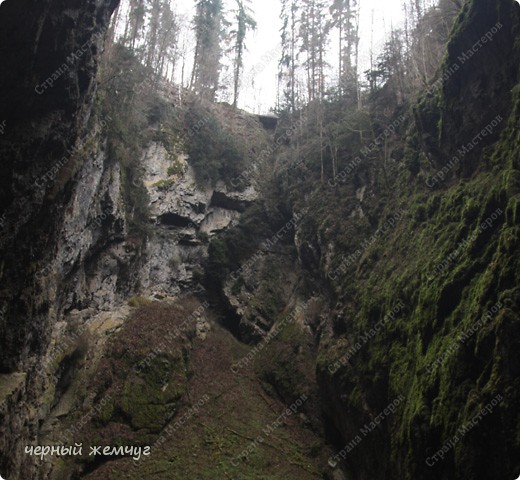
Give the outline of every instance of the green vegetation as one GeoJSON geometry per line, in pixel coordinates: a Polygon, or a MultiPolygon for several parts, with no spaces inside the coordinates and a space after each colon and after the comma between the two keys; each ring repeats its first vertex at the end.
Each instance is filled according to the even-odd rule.
{"type": "Polygon", "coordinates": [[[217,180],[222,179],[228,182],[232,182],[234,178],[239,177],[246,166],[245,162],[247,154],[245,146],[237,141],[230,128],[212,112],[210,104],[200,100],[194,100],[187,109],[185,118],[186,132],[186,146],[189,157],[189,161],[196,171],[198,178],[202,182],[209,182],[215,184],[217,180]]]}
{"type": "MultiPolygon", "coordinates": [[[[513,459],[520,446],[517,436],[508,426],[518,424],[518,413],[515,408],[520,399],[520,385],[508,362],[509,356],[519,348],[518,336],[520,293],[520,264],[517,252],[520,247],[518,200],[520,193],[518,150],[520,146],[519,124],[520,86],[513,88],[510,116],[498,142],[480,153],[478,172],[465,180],[452,176],[457,181],[446,181],[430,191],[425,183],[432,166],[423,162],[424,156],[441,155],[438,141],[440,96],[426,96],[416,106],[407,145],[395,150],[407,153],[402,159],[409,168],[393,175],[389,190],[384,182],[376,186],[379,203],[364,202],[363,209],[368,218],[379,219],[376,225],[365,229],[331,226],[340,211],[323,208],[323,203],[341,205],[340,196],[349,196],[349,185],[343,186],[336,196],[317,189],[311,200],[313,222],[309,222],[307,235],[320,237],[323,244],[334,241],[338,248],[324,272],[333,274],[345,262],[343,252],[352,252],[395,211],[403,209],[408,213],[386,236],[363,250],[361,256],[338,275],[329,276],[331,287],[338,299],[352,303],[356,307],[341,309],[342,318],[336,325],[340,340],[322,344],[318,364],[320,383],[338,388],[350,413],[347,424],[341,424],[344,431],[356,431],[370,419],[366,407],[374,416],[401,393],[407,398],[406,406],[387,421],[390,469],[399,478],[410,480],[454,471],[462,478],[474,477],[479,470],[495,476],[505,475],[513,467],[504,459],[513,459]],[[430,469],[424,462],[500,393],[504,398],[493,414],[460,440],[444,461],[430,469]],[[400,299],[407,307],[343,366],[333,373],[328,368],[349,352],[349,347],[388,313],[400,299]],[[469,330],[497,304],[504,305],[464,343],[457,343],[457,339],[469,330]]],[[[362,461],[374,452],[374,440],[358,446],[356,457],[349,460],[376,476],[381,465],[362,461]]],[[[331,417],[339,412],[333,401],[325,399],[331,417]]],[[[442,97],[443,105],[450,102],[450,97],[442,97]]]]}
{"type": "Polygon", "coordinates": [[[160,180],[156,182],[151,186],[156,188],[158,188],[157,189],[166,191],[170,189],[175,183],[175,179],[171,178],[160,180]]]}
{"type": "Polygon", "coordinates": [[[154,111],[153,91],[139,92],[140,87],[147,81],[149,72],[141,65],[130,51],[119,45],[114,45],[110,64],[106,64],[101,76],[101,85],[97,98],[97,111],[100,118],[107,119],[107,149],[108,161],[120,163],[121,171],[121,177],[126,216],[130,234],[143,239],[150,235],[148,206],[149,202],[147,191],[142,182],[142,172],[140,164],[140,155],[147,141],[145,135],[148,120],[145,113],[149,110],[154,111]]]}
{"type": "Polygon", "coordinates": [[[180,401],[185,394],[190,371],[189,358],[190,345],[194,335],[194,325],[182,326],[185,319],[200,306],[195,300],[189,299],[177,304],[144,301],[138,296],[131,302],[139,307],[121,329],[110,340],[103,357],[90,379],[89,392],[94,392],[96,401],[87,422],[81,432],[83,438],[96,439],[103,438],[107,445],[120,444],[148,444],[155,439],[159,433],[177,412],[180,401]]]}
{"type": "MultiPolygon", "coordinates": [[[[290,217],[284,217],[289,214],[281,208],[275,210],[262,203],[256,203],[247,210],[242,216],[238,226],[213,239],[209,246],[209,257],[205,266],[206,279],[207,283],[218,289],[222,282],[231,272],[238,271],[243,263],[255,253],[262,242],[266,240],[284,226],[290,217]]],[[[290,240],[293,231],[285,241],[290,240]]]]}
{"type": "Polygon", "coordinates": [[[168,166],[167,174],[170,176],[175,176],[182,175],[184,172],[184,166],[179,162],[174,160],[174,164],[169,167],[168,166]]]}
{"type": "MultiPolygon", "coordinates": [[[[497,478],[511,472],[520,444],[514,425],[520,424],[516,406],[520,399],[517,362],[510,359],[519,348],[520,261],[516,253],[520,248],[519,196],[520,86],[508,87],[519,64],[510,59],[495,68],[492,51],[482,54],[480,72],[495,89],[482,93],[488,103],[506,112],[498,134],[481,144],[432,189],[426,184],[487,121],[477,102],[459,100],[471,87],[470,71],[451,77],[420,97],[416,103],[389,108],[384,89],[372,98],[369,112],[355,114],[332,102],[323,107],[329,150],[320,155],[320,129],[310,120],[277,156],[284,167],[276,172],[282,188],[276,198],[289,198],[293,207],[310,207],[299,228],[299,241],[310,247],[299,251],[301,260],[318,283],[329,285],[333,337],[322,337],[318,361],[318,377],[326,412],[346,439],[402,394],[407,403],[386,422],[383,430],[358,446],[348,462],[354,469],[376,478],[383,470],[405,480],[449,477],[476,478],[478,471],[497,478]],[[504,398],[494,412],[460,440],[443,462],[430,469],[425,461],[500,393],[504,398]],[[406,307],[343,365],[330,369],[348,350],[401,301],[406,307]],[[502,305],[469,339],[453,348],[454,343],[497,305],[502,305]],[[397,212],[403,212],[396,224],[373,242],[366,243],[397,212]],[[374,141],[397,119],[399,125],[374,146],[374,141]],[[388,451],[375,461],[373,451],[388,451]],[[463,117],[464,130],[453,123],[463,117]],[[348,168],[358,155],[362,162],[348,168]],[[360,253],[348,262],[349,254],[360,253]]],[[[304,374],[289,357],[291,341],[281,336],[262,357],[260,371],[277,392],[290,393],[304,374]]],[[[244,234],[243,227],[212,245],[209,272],[232,272],[256,251],[238,247],[244,234]]],[[[503,15],[512,2],[501,2],[479,10],[477,21],[493,25],[495,7],[503,15]]],[[[311,106],[291,118],[281,115],[281,133],[299,118],[314,118],[311,106]]],[[[461,30],[476,22],[474,18],[455,28],[454,41],[461,42],[461,30]]],[[[243,286],[239,278],[233,285],[232,293],[238,294],[243,286]]],[[[461,53],[462,45],[453,44],[448,51],[461,53]]],[[[294,329],[295,346],[305,342],[294,329]]],[[[445,69],[456,60],[450,55],[443,64],[445,69]]],[[[510,58],[520,58],[517,44],[510,58]]]]}
{"type": "Polygon", "coordinates": [[[135,308],[144,306],[149,305],[152,301],[149,299],[145,297],[141,296],[132,296],[128,301],[128,305],[135,308]]]}
{"type": "MultiPolygon", "coordinates": [[[[499,139],[484,143],[432,188],[427,184],[474,129],[483,111],[461,97],[469,76],[448,78],[415,100],[409,95],[413,80],[405,88],[395,82],[403,61],[392,56],[400,37],[396,34],[388,45],[377,71],[370,72],[374,83],[364,110],[350,91],[296,111],[288,90],[286,100],[295,114],[282,113],[273,170],[261,183],[263,199],[244,213],[238,226],[211,240],[204,273],[206,285],[218,293],[233,272],[232,294],[238,296],[250,287],[242,269],[297,210],[310,209],[298,226],[298,254],[308,283],[320,286],[322,300],[329,302],[312,325],[302,319],[284,326],[242,375],[230,375],[230,366],[251,351],[220,330],[205,342],[193,339],[194,331],[160,353],[150,351],[183,315],[166,309],[159,315],[161,328],[153,330],[157,306],[145,304],[138,312],[139,322],[126,326],[101,364],[94,389],[112,398],[89,427],[89,434],[118,441],[141,437],[152,441],[202,395],[210,391],[211,399],[197,418],[170,439],[152,460],[131,473],[126,462],[97,471],[99,478],[170,478],[172,470],[181,478],[234,478],[230,461],[262,431],[277,399],[287,404],[303,393],[311,398],[303,411],[315,420],[321,407],[342,440],[348,440],[400,395],[407,399],[346,461],[350,469],[376,479],[389,470],[392,478],[407,480],[442,478],[477,478],[481,475],[505,478],[520,450],[518,406],[520,399],[518,373],[520,282],[520,206],[520,86],[504,89],[510,64],[482,69],[486,79],[501,78],[487,99],[493,105],[502,91],[501,111],[508,112],[499,139]],[[444,460],[431,470],[426,461],[498,395],[504,396],[495,411],[460,439],[444,460]],[[373,330],[399,304],[404,306],[379,330],[373,330]],[[286,131],[303,118],[294,135],[287,139],[286,131]],[[462,338],[482,319],[486,321],[462,342],[462,338]],[[385,225],[398,211],[400,216],[389,228],[385,225]],[[150,359],[142,368],[133,368],[144,358],[150,359]],[[317,329],[315,338],[306,329],[317,329]]],[[[148,120],[169,126],[155,135],[173,156],[185,147],[200,183],[227,181],[235,188],[252,154],[237,131],[230,112],[190,98],[183,115],[171,117],[167,104],[152,101],[148,120]],[[183,124],[183,140],[173,134],[183,124]]],[[[240,478],[313,478],[323,474],[307,457],[322,451],[321,443],[293,441],[290,425],[240,463],[240,478]],[[279,464],[279,454],[291,461],[279,464]]],[[[288,303],[283,287],[288,278],[276,261],[268,258],[258,272],[248,307],[275,324],[285,315],[288,303]]],[[[488,14],[473,18],[478,2],[470,2],[455,27],[444,70],[464,48],[466,31],[488,14]]],[[[286,254],[295,239],[292,231],[280,243],[286,254]]],[[[171,188],[173,178],[156,183],[157,188],[171,188]]],[[[120,125],[114,137],[132,135],[120,125]]],[[[495,13],[504,14],[505,1],[498,1],[495,13]]],[[[174,163],[167,172],[172,176],[182,173],[174,163]]],[[[126,175],[139,175],[134,162],[126,175]]],[[[115,152],[113,156],[123,160],[130,152],[115,152]]],[[[144,304],[138,298],[130,300],[137,306],[144,304]]]]}

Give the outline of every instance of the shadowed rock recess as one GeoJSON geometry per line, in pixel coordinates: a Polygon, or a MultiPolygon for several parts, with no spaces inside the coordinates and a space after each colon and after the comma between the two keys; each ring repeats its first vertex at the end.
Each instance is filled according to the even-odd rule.
{"type": "MultiPolygon", "coordinates": [[[[362,144],[351,128],[336,153],[339,162],[331,172],[309,153],[318,134],[307,124],[288,135],[294,123],[286,114],[257,116],[223,103],[212,103],[155,77],[128,49],[116,43],[105,46],[106,33],[118,0],[5,0],[0,6],[0,410],[0,475],[7,480],[227,479],[244,480],[514,480],[520,473],[520,5],[512,0],[469,0],[460,4],[438,72],[420,94],[405,102],[394,100],[384,87],[369,100],[368,117],[375,137],[394,125],[382,143],[362,144]],[[81,445],[77,455],[34,455],[34,446],[81,445]],[[117,453],[89,455],[90,446],[108,446],[117,453]]],[[[340,107],[336,123],[351,114],[340,107]]]]}

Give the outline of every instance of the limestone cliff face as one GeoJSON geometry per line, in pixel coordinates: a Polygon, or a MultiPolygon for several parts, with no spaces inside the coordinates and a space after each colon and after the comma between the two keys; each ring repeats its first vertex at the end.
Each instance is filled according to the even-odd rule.
{"type": "Polygon", "coordinates": [[[49,305],[49,300],[36,279],[35,273],[47,267],[54,254],[48,246],[58,244],[57,236],[64,222],[65,207],[71,199],[74,178],[83,163],[78,146],[83,142],[96,85],[96,68],[98,55],[103,47],[104,34],[110,16],[118,1],[73,2],[64,9],[62,3],[55,1],[33,1],[15,2],[11,0],[1,4],[1,59],[3,66],[0,77],[2,114],[6,127],[0,141],[2,160],[1,206],[4,217],[1,241],[3,256],[2,276],[9,279],[7,287],[2,290],[2,302],[10,304],[1,327],[2,336],[1,370],[9,372],[44,345],[45,334],[43,326],[49,305]],[[14,324],[18,333],[13,335],[14,324]]]}
{"type": "MultiPolygon", "coordinates": [[[[62,285],[72,270],[76,257],[67,248],[78,246],[70,229],[74,222],[83,223],[94,210],[83,205],[77,176],[95,169],[103,159],[82,158],[80,146],[84,143],[87,125],[96,88],[97,59],[103,47],[104,34],[111,14],[118,0],[97,0],[62,2],[54,0],[42,1],[18,1],[8,0],[0,5],[0,59],[2,66],[0,77],[0,115],[4,127],[0,139],[0,155],[2,159],[2,173],[0,183],[0,208],[2,212],[2,228],[0,234],[0,249],[2,253],[0,300],[3,312],[0,322],[0,367],[2,385],[1,412],[2,472],[17,478],[38,478],[33,466],[23,456],[23,445],[35,436],[39,417],[43,414],[37,400],[44,388],[45,380],[38,370],[49,343],[61,304],[57,299],[62,285]],[[73,220],[71,212],[78,214],[73,220]]],[[[95,189],[108,179],[101,174],[89,186],[95,189]]]]}
{"type": "MultiPolygon", "coordinates": [[[[91,112],[96,93],[96,66],[103,49],[104,34],[116,1],[69,2],[66,7],[60,2],[17,2],[9,0],[0,6],[0,29],[2,72],[0,76],[3,133],[0,137],[2,226],[0,233],[1,263],[0,372],[0,430],[1,470],[11,478],[45,478],[46,468],[36,468],[34,459],[23,454],[24,445],[41,443],[52,430],[57,417],[68,416],[77,399],[72,398],[68,378],[82,379],[80,372],[87,351],[100,353],[106,334],[115,331],[128,314],[127,300],[135,294],[157,299],[174,296],[183,290],[197,288],[201,265],[207,255],[209,239],[235,224],[242,213],[258,195],[252,185],[235,192],[223,183],[201,182],[182,153],[176,161],[183,167],[173,175],[170,171],[172,157],[161,142],[149,141],[139,146],[142,170],[134,182],[145,186],[149,197],[147,235],[136,235],[129,224],[125,173],[119,161],[112,154],[107,140],[114,118],[91,112]]],[[[158,125],[146,125],[152,132],[158,125]]]]}
{"type": "Polygon", "coordinates": [[[187,161],[187,157],[183,154],[179,159],[181,172],[171,175],[167,172],[171,162],[167,150],[159,143],[152,142],[144,151],[142,162],[144,169],[143,179],[150,199],[150,221],[154,226],[152,235],[148,238],[143,254],[144,262],[138,277],[141,290],[153,294],[149,289],[154,289],[155,293],[173,295],[183,290],[195,287],[200,280],[202,265],[207,256],[208,245],[211,238],[237,224],[242,212],[257,199],[257,192],[251,185],[242,191],[233,191],[221,181],[214,186],[209,183],[202,184],[196,177],[193,167],[187,161]],[[198,272],[198,279],[193,276],[198,272]]]}

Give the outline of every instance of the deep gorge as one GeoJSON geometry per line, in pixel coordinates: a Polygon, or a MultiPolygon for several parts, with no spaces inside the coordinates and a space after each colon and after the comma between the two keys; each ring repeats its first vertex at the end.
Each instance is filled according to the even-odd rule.
{"type": "Polygon", "coordinates": [[[458,3],[435,75],[403,100],[399,71],[361,100],[349,91],[270,116],[253,114],[158,78],[125,45],[109,41],[118,0],[6,0],[0,4],[0,218],[0,475],[8,479],[253,479],[406,480],[461,479],[512,480],[520,474],[520,299],[519,214],[520,182],[520,5],[512,0],[472,0],[458,3]],[[84,450],[76,455],[28,455],[29,447],[81,444],[84,450]],[[118,452],[89,456],[88,445],[106,445],[118,452]],[[123,451],[125,447],[151,450],[137,460],[123,451]]]}

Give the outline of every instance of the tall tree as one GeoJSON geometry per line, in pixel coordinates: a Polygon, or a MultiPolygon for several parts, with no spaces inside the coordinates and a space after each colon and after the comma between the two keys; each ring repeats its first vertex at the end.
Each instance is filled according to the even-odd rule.
{"type": "Polygon", "coordinates": [[[174,78],[177,65],[181,54],[179,45],[180,27],[180,21],[178,17],[172,9],[170,4],[170,0],[166,0],[161,7],[158,37],[155,59],[156,57],[154,68],[160,76],[174,78]]]}
{"type": "Polygon", "coordinates": [[[325,50],[327,46],[328,36],[327,24],[325,14],[325,2],[322,0],[302,0],[302,6],[300,30],[301,44],[301,52],[305,54],[306,58],[303,64],[307,74],[307,81],[308,99],[311,102],[317,99],[321,101],[324,95],[325,75],[325,50]]]}
{"type": "Polygon", "coordinates": [[[406,73],[405,54],[405,44],[403,31],[399,29],[395,29],[391,31],[390,37],[385,44],[382,52],[379,57],[377,74],[381,77],[383,83],[389,82],[389,91],[393,91],[396,98],[396,102],[399,104],[403,101],[405,93],[405,77],[406,73]]]}
{"type": "Polygon", "coordinates": [[[358,91],[358,66],[359,32],[359,18],[360,10],[358,0],[334,0],[330,8],[331,16],[330,26],[335,27],[338,31],[338,89],[341,96],[353,87],[358,91]]]}
{"type": "Polygon", "coordinates": [[[327,26],[326,9],[325,1],[321,0],[303,0],[302,5],[300,30],[301,44],[301,52],[305,54],[305,60],[303,63],[307,76],[307,89],[310,109],[315,115],[320,140],[319,145],[319,149],[321,168],[321,180],[323,184],[325,171],[324,164],[324,108],[323,103],[325,91],[325,50],[327,46],[329,30],[327,26]]]}
{"type": "Polygon", "coordinates": [[[130,47],[135,50],[142,36],[146,21],[146,0],[130,0],[129,2],[128,21],[126,30],[128,37],[123,40],[127,42],[130,47]]]}
{"type": "Polygon", "coordinates": [[[223,4],[222,0],[196,0],[196,12],[194,20],[194,27],[196,40],[194,64],[191,82],[191,87],[202,96],[212,101],[214,100],[219,86],[219,80],[221,67],[222,47],[222,41],[224,33],[223,24],[223,4]]]}
{"type": "Polygon", "coordinates": [[[291,112],[296,111],[297,83],[298,53],[299,48],[298,45],[299,5],[297,0],[281,0],[282,7],[281,11],[282,27],[281,31],[282,51],[282,56],[280,61],[279,82],[282,86],[282,93],[284,102],[291,112]]]}
{"type": "Polygon", "coordinates": [[[146,50],[145,62],[146,66],[155,69],[156,65],[156,59],[158,47],[158,43],[159,31],[161,27],[160,23],[161,19],[161,14],[167,2],[163,0],[150,0],[150,15],[147,27],[145,44],[146,50]]]}
{"type": "Polygon", "coordinates": [[[239,92],[241,71],[243,67],[243,56],[245,48],[245,40],[248,30],[252,29],[256,29],[256,22],[252,16],[252,12],[250,6],[250,0],[236,0],[237,6],[236,19],[236,29],[231,33],[234,37],[234,85],[233,104],[235,108],[237,105],[239,92]]]}

